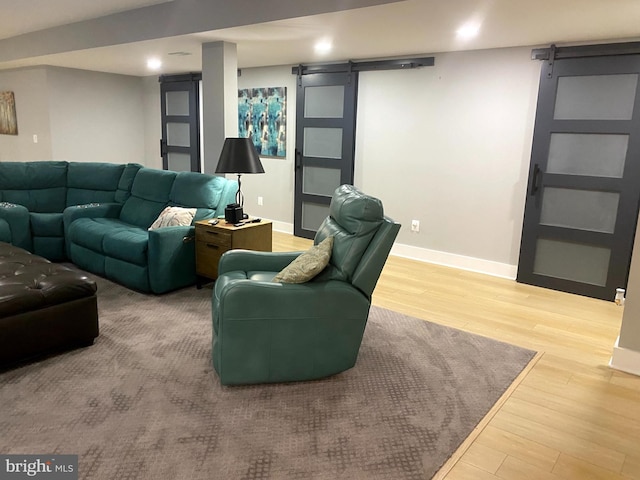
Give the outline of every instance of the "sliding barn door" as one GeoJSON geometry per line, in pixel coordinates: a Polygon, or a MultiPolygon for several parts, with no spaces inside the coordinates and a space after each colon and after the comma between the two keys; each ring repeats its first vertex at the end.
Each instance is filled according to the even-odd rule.
{"type": "Polygon", "coordinates": [[[545,63],[542,70],[529,177],[528,190],[517,280],[521,282],[583,295],[610,300],[614,298],[616,288],[626,286],[640,198],[640,56],[636,55],[608,56],[561,59],[545,63]]]}

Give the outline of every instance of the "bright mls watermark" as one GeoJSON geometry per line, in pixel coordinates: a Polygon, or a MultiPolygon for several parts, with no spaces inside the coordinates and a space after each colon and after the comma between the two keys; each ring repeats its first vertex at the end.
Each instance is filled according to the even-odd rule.
{"type": "Polygon", "coordinates": [[[78,480],[78,455],[0,455],[0,480],[36,479],[59,480],[78,480]]]}

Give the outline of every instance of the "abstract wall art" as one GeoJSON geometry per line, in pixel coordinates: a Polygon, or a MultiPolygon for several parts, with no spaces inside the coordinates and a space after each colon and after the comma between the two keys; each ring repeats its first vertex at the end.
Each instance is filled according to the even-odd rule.
{"type": "Polygon", "coordinates": [[[14,135],[18,134],[14,92],[10,91],[0,92],[0,134],[14,135]]]}
{"type": "Polygon", "coordinates": [[[286,87],[269,87],[267,88],[258,88],[242,89],[238,91],[238,104],[239,136],[245,138],[251,137],[256,148],[261,156],[278,157],[286,157],[286,87]]]}

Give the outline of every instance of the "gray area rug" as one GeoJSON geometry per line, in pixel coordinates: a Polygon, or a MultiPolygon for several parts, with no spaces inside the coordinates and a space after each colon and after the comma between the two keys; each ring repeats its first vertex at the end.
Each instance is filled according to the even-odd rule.
{"type": "Polygon", "coordinates": [[[98,278],[101,335],[93,346],[55,356],[0,374],[0,454],[78,454],[80,479],[190,479],[252,480],[257,479],[427,479],[433,476],[501,396],[534,355],[532,351],[373,307],[357,363],[352,370],[321,381],[240,387],[222,387],[210,363],[211,338],[210,289],[189,288],[161,296],[143,295],[98,278]]]}

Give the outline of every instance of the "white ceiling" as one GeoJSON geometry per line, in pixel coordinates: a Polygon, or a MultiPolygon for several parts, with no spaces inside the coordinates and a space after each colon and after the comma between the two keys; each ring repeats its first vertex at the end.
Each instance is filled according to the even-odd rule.
{"type": "MultiPolygon", "coordinates": [[[[615,42],[640,39],[640,0],[397,0],[391,3],[344,11],[306,16],[212,30],[197,28],[191,33],[116,45],[108,45],[95,48],[78,48],[77,37],[73,47],[59,47],[60,53],[40,55],[25,54],[0,62],[0,69],[43,64],[110,72],[141,76],[201,70],[201,43],[224,40],[238,44],[238,64],[240,68],[269,65],[292,64],[353,59],[396,57],[462,50],[535,45],[615,42]],[[464,22],[474,21],[482,26],[477,38],[465,41],[458,39],[455,32],[464,22]],[[333,53],[323,57],[313,54],[313,44],[321,39],[330,40],[334,46],[333,53]],[[159,73],[146,70],[146,59],[151,56],[161,57],[164,67],[159,73]],[[170,55],[177,52],[185,52],[191,55],[170,55]]],[[[0,0],[3,12],[10,12],[0,18],[0,39],[40,29],[82,20],[89,27],[88,19],[126,10],[165,2],[146,0],[0,0]]],[[[10,48],[19,48],[33,39],[28,34],[11,40],[10,48]]],[[[207,0],[174,0],[183,10],[207,0]]],[[[64,40],[67,29],[54,29],[51,38],[64,40]]],[[[243,24],[241,12],[226,24],[243,24]]],[[[87,46],[96,45],[95,39],[87,39],[87,46]]],[[[243,6],[236,0],[225,4],[243,6]]],[[[73,34],[75,26],[71,25],[67,33],[73,34]]],[[[271,0],[273,4],[286,3],[281,0],[271,0]]],[[[0,58],[4,44],[0,40],[0,58]]]]}
{"type": "Polygon", "coordinates": [[[43,29],[95,18],[146,6],[168,2],[173,0],[24,0],[0,0],[0,6],[3,13],[0,17],[0,38],[6,38],[43,29]]]}

